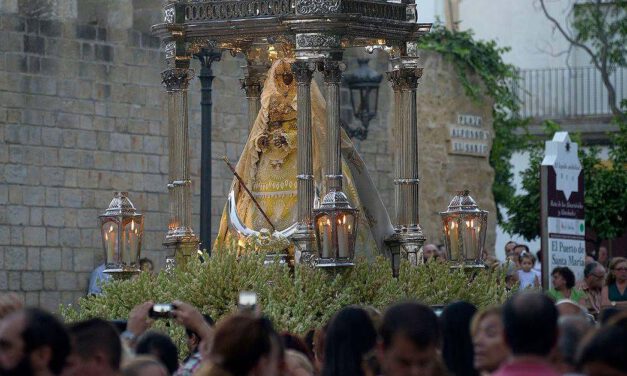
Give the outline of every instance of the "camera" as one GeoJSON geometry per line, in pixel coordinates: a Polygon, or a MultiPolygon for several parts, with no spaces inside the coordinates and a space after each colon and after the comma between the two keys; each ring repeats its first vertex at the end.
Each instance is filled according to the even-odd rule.
{"type": "Polygon", "coordinates": [[[173,312],[176,307],[172,304],[167,303],[165,304],[161,303],[163,304],[154,304],[150,310],[148,314],[150,318],[156,319],[161,318],[171,318],[173,312]]]}
{"type": "Polygon", "coordinates": [[[439,317],[441,316],[443,311],[445,307],[444,305],[432,305],[431,307],[434,312],[438,318],[439,317]]]}
{"type": "Polygon", "coordinates": [[[256,310],[257,304],[257,295],[255,292],[247,291],[241,291],[239,294],[238,307],[240,311],[247,312],[252,312],[256,310]]]}

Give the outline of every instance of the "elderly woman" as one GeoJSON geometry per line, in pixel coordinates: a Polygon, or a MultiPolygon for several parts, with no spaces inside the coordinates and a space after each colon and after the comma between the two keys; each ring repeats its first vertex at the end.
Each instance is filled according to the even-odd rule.
{"type": "Polygon", "coordinates": [[[503,325],[500,307],[493,307],[478,312],[473,317],[470,328],[474,352],[474,368],[482,375],[489,375],[493,373],[507,360],[510,355],[510,350],[504,340],[503,325]]]}
{"type": "Polygon", "coordinates": [[[607,278],[606,283],[601,292],[601,304],[602,308],[612,306],[627,307],[627,259],[622,257],[615,257],[610,263],[610,269],[607,278]]]}
{"type": "Polygon", "coordinates": [[[573,301],[582,306],[585,306],[585,293],[575,287],[575,276],[571,269],[567,267],[555,267],[551,274],[553,287],[547,291],[547,295],[555,301],[557,302],[566,299],[573,301]]]}

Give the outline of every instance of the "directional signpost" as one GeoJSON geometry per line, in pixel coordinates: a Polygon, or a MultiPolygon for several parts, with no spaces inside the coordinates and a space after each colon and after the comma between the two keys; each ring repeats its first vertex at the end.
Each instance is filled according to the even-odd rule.
{"type": "Polygon", "coordinates": [[[550,283],[550,273],[555,267],[566,266],[573,270],[578,281],[583,278],[585,254],[584,188],[583,183],[583,170],[578,157],[578,144],[571,142],[568,132],[557,132],[551,141],[546,141],[545,148],[545,154],[541,167],[541,222],[543,259],[542,264],[542,283],[544,290],[552,287],[550,283]]]}

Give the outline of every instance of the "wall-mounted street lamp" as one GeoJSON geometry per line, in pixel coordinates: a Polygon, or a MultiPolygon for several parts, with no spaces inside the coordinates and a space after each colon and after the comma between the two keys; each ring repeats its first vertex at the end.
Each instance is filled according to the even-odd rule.
{"type": "Polygon", "coordinates": [[[354,117],[360,120],[362,126],[359,128],[351,128],[346,124],[342,124],[349,137],[363,140],[367,139],[369,123],[376,115],[377,111],[379,85],[382,79],[382,75],[368,66],[369,59],[364,58],[357,59],[359,65],[357,69],[344,75],[344,83],[348,86],[350,93],[350,99],[354,117]]]}

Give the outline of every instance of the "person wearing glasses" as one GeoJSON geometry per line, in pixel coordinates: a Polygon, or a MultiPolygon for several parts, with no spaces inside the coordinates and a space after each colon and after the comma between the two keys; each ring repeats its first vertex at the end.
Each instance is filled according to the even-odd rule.
{"type": "Polygon", "coordinates": [[[585,293],[585,305],[588,310],[588,312],[596,318],[600,312],[601,302],[601,293],[603,288],[605,277],[605,268],[598,262],[594,261],[586,265],[584,269],[584,279],[577,283],[578,288],[585,293]]]}
{"type": "Polygon", "coordinates": [[[627,259],[622,257],[614,257],[610,263],[610,270],[607,277],[606,286],[604,286],[601,295],[601,308],[604,308],[613,306],[627,308],[627,259]]]}

